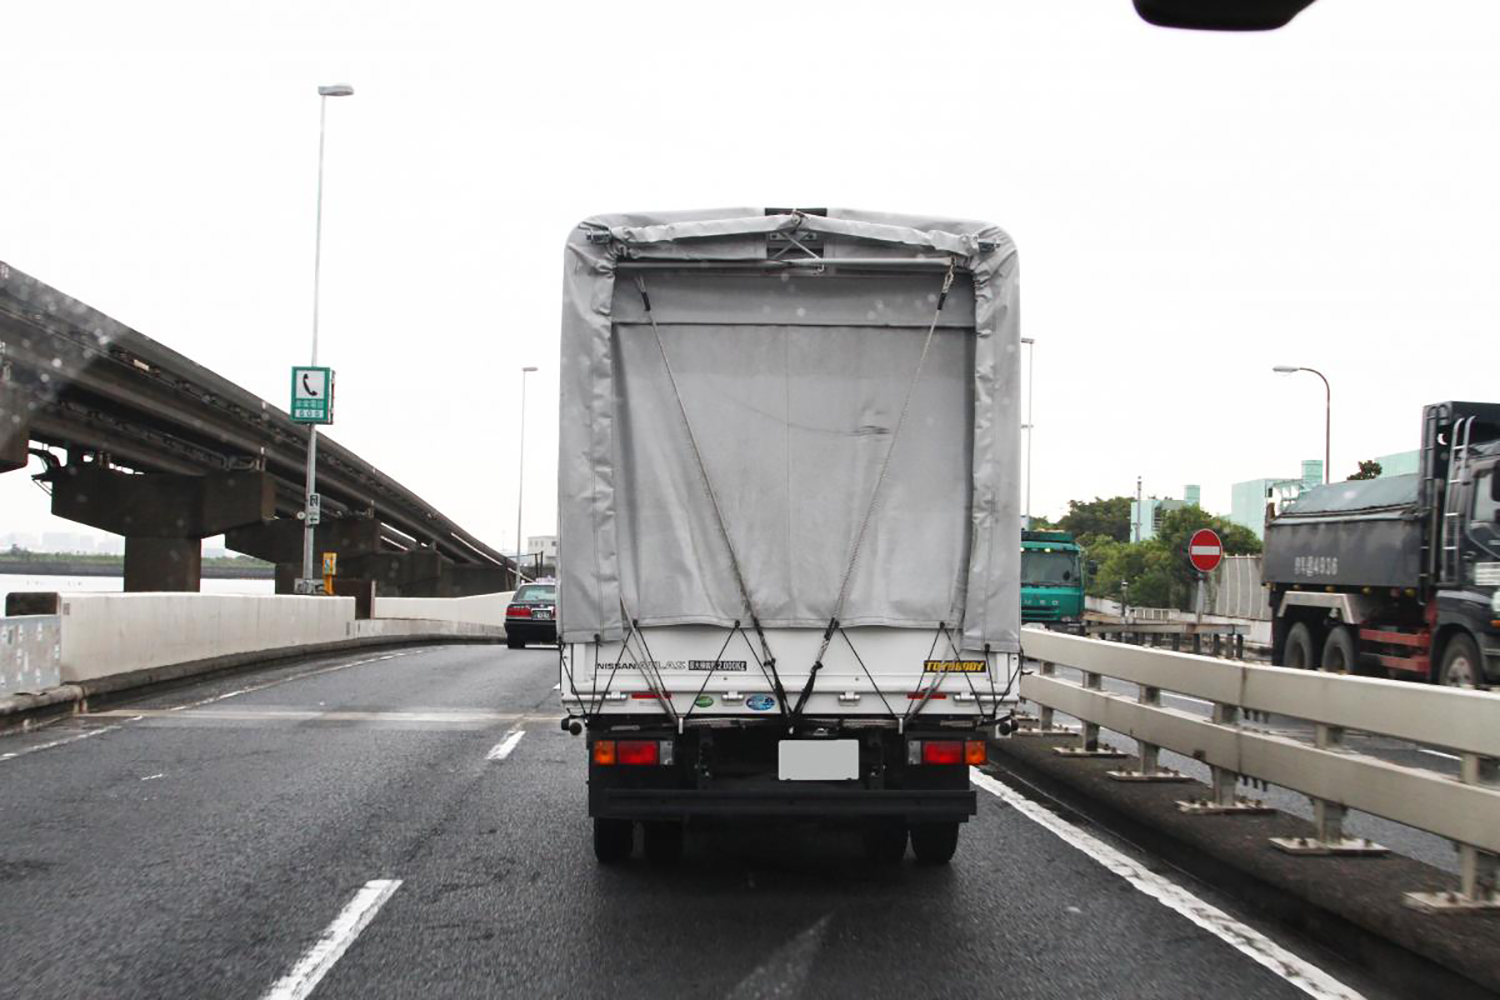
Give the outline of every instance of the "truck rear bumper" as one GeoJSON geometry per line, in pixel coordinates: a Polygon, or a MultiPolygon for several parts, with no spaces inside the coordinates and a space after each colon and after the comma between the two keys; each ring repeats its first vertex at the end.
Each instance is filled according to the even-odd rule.
{"type": "Polygon", "coordinates": [[[910,822],[962,822],[977,813],[976,793],[968,789],[908,789],[880,790],[833,788],[822,785],[789,784],[741,789],[664,789],[591,787],[590,812],[596,817],[638,820],[715,816],[737,816],[792,819],[853,819],[869,817],[901,817],[910,822]]]}

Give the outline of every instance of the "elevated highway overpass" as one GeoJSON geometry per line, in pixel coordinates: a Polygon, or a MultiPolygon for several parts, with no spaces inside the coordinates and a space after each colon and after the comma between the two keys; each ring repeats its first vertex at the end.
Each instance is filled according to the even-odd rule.
{"type": "MultiPolygon", "coordinates": [[[[126,590],[197,590],[201,538],[224,533],[229,548],[278,563],[278,592],[290,592],[301,559],[303,498],[308,432],[278,407],[151,338],[0,261],[0,472],[23,470],[33,455],[44,458],[53,514],[126,537],[126,590]]],[[[339,552],[342,577],[374,582],[382,595],[449,596],[510,590],[514,582],[514,561],[485,543],[409,489],[324,434],[318,444],[317,475],[324,519],[317,530],[318,550],[339,552]]]]}

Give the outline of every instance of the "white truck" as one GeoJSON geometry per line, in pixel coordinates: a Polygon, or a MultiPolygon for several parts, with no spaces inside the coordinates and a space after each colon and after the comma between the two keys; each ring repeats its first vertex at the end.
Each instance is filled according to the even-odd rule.
{"type": "Polygon", "coordinates": [[[630,856],[639,824],[647,858],[667,862],[681,854],[685,827],[708,817],[811,821],[859,826],[872,858],[899,862],[909,841],[919,862],[946,863],[955,852],[960,825],[977,811],[968,768],[985,760],[985,737],[1000,725],[1018,663],[1020,525],[1017,256],[1011,239],[993,224],[836,210],[768,208],[601,216],[582,223],[567,242],[561,350],[558,617],[563,728],[587,739],[588,799],[597,859],[608,864],[630,856]]]}

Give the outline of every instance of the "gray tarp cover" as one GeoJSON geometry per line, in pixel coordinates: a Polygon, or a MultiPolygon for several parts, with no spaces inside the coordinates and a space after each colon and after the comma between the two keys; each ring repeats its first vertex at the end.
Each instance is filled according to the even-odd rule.
{"type": "Polygon", "coordinates": [[[582,223],[567,244],[561,345],[559,611],[563,642],[618,641],[630,618],[649,625],[749,623],[750,614],[732,570],[730,546],[738,557],[754,613],[765,627],[824,627],[831,616],[937,302],[942,269],[856,273],[853,267],[822,273],[672,269],[616,272],[627,261],[764,261],[771,232],[822,242],[825,260],[949,256],[961,268],[936,330],[851,577],[841,623],[919,628],[961,624],[964,651],[1017,652],[1019,619],[1019,344],[1016,252],[1010,237],[991,224],[835,210],[825,216],[732,210],[600,216],[582,223]],[[674,376],[730,541],[725,543],[666,369],[674,376]],[[659,349],[636,280],[644,280],[663,341],[659,349]]]}

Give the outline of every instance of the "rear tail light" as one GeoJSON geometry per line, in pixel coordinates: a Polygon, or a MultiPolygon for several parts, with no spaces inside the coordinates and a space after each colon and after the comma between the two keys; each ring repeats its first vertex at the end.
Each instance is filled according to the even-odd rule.
{"type": "Polygon", "coordinates": [[[617,762],[622,765],[656,765],[659,760],[659,751],[657,741],[651,740],[623,740],[617,742],[617,762]]]}
{"type": "Polygon", "coordinates": [[[506,614],[507,618],[524,618],[528,619],[532,617],[532,611],[530,607],[526,606],[517,606],[513,605],[507,607],[506,614]]]}
{"type": "Polygon", "coordinates": [[[592,757],[594,764],[606,766],[619,765],[671,765],[674,761],[674,741],[669,740],[600,740],[593,742],[592,757]]]}
{"type": "Polygon", "coordinates": [[[987,762],[987,747],[983,740],[914,740],[908,743],[908,764],[943,765],[981,765],[987,762]]]}
{"type": "Polygon", "coordinates": [[[947,765],[960,764],[964,762],[964,748],[963,741],[953,740],[929,740],[922,743],[922,763],[926,764],[947,765]]]}

